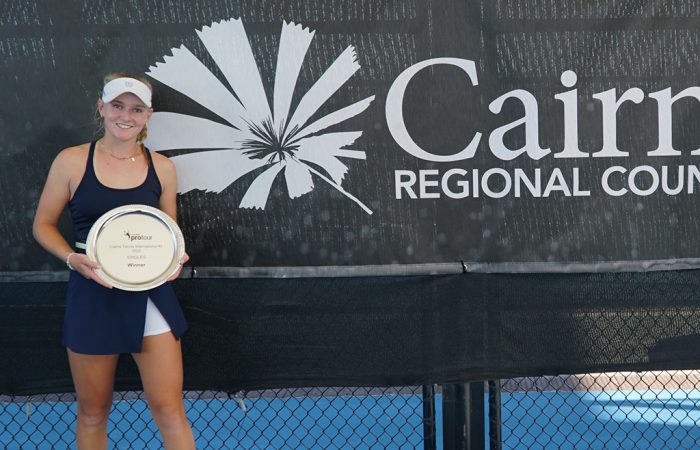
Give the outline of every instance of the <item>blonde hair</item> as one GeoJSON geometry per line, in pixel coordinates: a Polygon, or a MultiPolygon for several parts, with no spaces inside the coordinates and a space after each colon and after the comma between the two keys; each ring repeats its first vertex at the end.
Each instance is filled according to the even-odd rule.
{"type": "MultiPolygon", "coordinates": [[[[144,83],[153,93],[153,88],[151,84],[146,77],[123,72],[119,72],[115,73],[111,73],[106,75],[103,80],[103,86],[114,79],[123,78],[133,78],[144,83]]],[[[143,128],[140,132],[137,137],[137,142],[142,143],[147,137],[147,127],[145,124],[143,128]]],[[[100,126],[97,132],[103,131],[104,125],[99,114],[99,111],[96,111],[96,118],[99,122],[100,126]]],[[[101,98],[101,91],[99,95],[101,98]]]]}

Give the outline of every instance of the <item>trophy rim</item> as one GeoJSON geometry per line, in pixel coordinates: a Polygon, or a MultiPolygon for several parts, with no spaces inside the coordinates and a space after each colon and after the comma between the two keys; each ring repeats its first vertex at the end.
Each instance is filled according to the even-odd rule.
{"type": "Polygon", "coordinates": [[[96,244],[102,230],[111,222],[122,216],[135,213],[148,215],[154,217],[166,226],[173,241],[173,257],[169,266],[157,277],[142,283],[128,283],[112,277],[100,268],[95,270],[99,277],[116,288],[129,291],[146,291],[157,287],[165,283],[169,277],[177,271],[181,259],[185,252],[184,238],[178,225],[170,216],[161,210],[151,206],[139,204],[130,204],[114,208],[106,212],[94,223],[89,232],[86,242],[86,254],[92,261],[100,263],[96,249],[96,244]]]}

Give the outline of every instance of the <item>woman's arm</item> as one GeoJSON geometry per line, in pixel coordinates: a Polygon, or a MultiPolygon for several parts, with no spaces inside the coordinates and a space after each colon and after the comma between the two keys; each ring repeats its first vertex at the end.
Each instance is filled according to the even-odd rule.
{"type": "Polygon", "coordinates": [[[159,208],[177,222],[177,205],[176,201],[177,191],[177,178],[175,166],[169,159],[157,153],[153,153],[153,160],[161,185],[161,195],[159,201],[159,208]]]}
{"type": "Polygon", "coordinates": [[[57,225],[61,214],[70,199],[70,164],[72,157],[68,148],[57,156],[51,166],[36,211],[33,226],[33,235],[37,242],[45,249],[61,260],[65,261],[68,254],[73,251],[58,230],[57,225]]]}
{"type": "MultiPolygon", "coordinates": [[[[169,159],[162,155],[152,152],[154,164],[161,184],[161,195],[159,203],[159,208],[177,222],[177,177],[174,164],[169,159]]],[[[180,262],[180,266],[176,272],[168,279],[169,281],[177,278],[181,270],[183,264],[189,260],[189,256],[185,253],[180,262]]]]}
{"type": "Polygon", "coordinates": [[[62,151],[55,159],[50,168],[36,211],[33,226],[33,236],[42,247],[55,256],[65,262],[70,257],[69,261],[72,266],[85,277],[93,280],[107,287],[111,287],[108,283],[104,282],[93,270],[100,266],[82,254],[75,253],[71,247],[60,233],[57,226],[61,214],[70,200],[71,191],[70,186],[72,176],[75,176],[75,168],[80,166],[80,148],[74,147],[62,151]]]}

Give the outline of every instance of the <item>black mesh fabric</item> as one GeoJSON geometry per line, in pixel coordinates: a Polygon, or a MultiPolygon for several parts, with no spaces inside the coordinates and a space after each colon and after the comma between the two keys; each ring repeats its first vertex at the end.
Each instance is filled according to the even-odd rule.
{"type": "MultiPolygon", "coordinates": [[[[697,366],[700,338],[700,318],[698,300],[698,271],[584,274],[470,274],[443,276],[274,279],[195,279],[178,281],[175,285],[191,328],[183,339],[186,389],[234,390],[303,386],[432,384],[460,380],[492,379],[547,374],[626,370],[690,368],[697,366]]],[[[2,283],[0,294],[0,392],[6,394],[64,392],[72,389],[64,348],[60,346],[65,284],[57,283],[2,283]]],[[[139,380],[133,362],[127,356],[119,367],[116,385],[119,390],[139,389],[139,380]]]]}

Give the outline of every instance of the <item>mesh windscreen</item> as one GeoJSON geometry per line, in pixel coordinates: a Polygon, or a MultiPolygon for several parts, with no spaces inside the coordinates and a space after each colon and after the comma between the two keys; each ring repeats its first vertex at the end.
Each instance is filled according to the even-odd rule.
{"type": "MultiPolygon", "coordinates": [[[[191,328],[184,337],[185,383],[188,389],[234,390],[302,386],[430,384],[458,380],[490,379],[532,375],[605,371],[692,368],[697,364],[700,323],[696,298],[699,283],[696,271],[638,273],[493,275],[473,274],[446,276],[290,279],[217,279],[177,281],[176,289],[191,328]]],[[[61,283],[2,283],[4,299],[0,304],[0,353],[0,393],[64,392],[72,389],[64,350],[60,345],[65,286],[61,283]]],[[[117,384],[120,389],[139,388],[137,372],[129,357],[118,368],[117,384]]]]}

